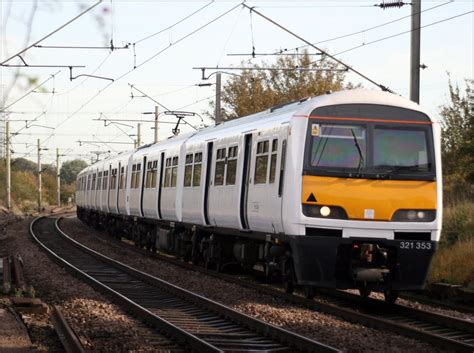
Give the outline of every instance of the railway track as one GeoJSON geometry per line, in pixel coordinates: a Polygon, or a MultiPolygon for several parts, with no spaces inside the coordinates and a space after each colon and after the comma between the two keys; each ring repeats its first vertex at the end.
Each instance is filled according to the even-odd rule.
{"type": "Polygon", "coordinates": [[[280,289],[274,286],[259,283],[247,276],[245,277],[216,272],[184,262],[174,257],[149,252],[124,242],[109,238],[108,242],[112,241],[119,246],[125,247],[135,252],[162,260],[193,271],[197,271],[223,280],[283,299],[287,302],[341,317],[346,320],[370,327],[389,331],[433,344],[451,350],[461,352],[474,352],[474,323],[459,319],[398,304],[389,304],[379,300],[368,298],[363,298],[357,295],[341,291],[319,291],[316,300],[310,300],[298,295],[293,295],[285,293],[280,289]]]}
{"type": "Polygon", "coordinates": [[[48,254],[57,262],[98,290],[113,298],[113,300],[158,330],[157,335],[165,334],[171,337],[186,349],[201,352],[317,352],[338,352],[336,349],[245,315],[215,302],[120,263],[83,246],[69,237],[58,228],[57,219],[40,217],[34,220],[30,226],[30,234],[48,254]]]}

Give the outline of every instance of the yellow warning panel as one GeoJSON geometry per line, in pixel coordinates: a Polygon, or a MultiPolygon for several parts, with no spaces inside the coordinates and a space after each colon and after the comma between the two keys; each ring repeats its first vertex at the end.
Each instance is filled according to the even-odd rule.
{"type": "Polygon", "coordinates": [[[397,209],[436,209],[436,181],[395,180],[385,180],[346,178],[304,175],[302,186],[302,204],[315,204],[331,206],[339,206],[345,209],[349,219],[359,219],[390,220],[397,209]]]}

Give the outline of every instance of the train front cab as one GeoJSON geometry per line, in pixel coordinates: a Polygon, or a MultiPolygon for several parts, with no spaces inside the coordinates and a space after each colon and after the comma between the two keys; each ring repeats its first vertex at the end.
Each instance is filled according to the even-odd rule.
{"type": "Polygon", "coordinates": [[[338,288],[359,288],[363,294],[373,290],[384,291],[388,300],[393,300],[399,290],[418,290],[423,288],[432,257],[437,247],[441,225],[441,202],[439,144],[439,128],[424,113],[399,107],[364,104],[345,104],[317,108],[307,118],[307,128],[301,192],[301,222],[304,226],[304,233],[290,238],[290,243],[293,254],[295,273],[298,283],[307,286],[338,288]]]}

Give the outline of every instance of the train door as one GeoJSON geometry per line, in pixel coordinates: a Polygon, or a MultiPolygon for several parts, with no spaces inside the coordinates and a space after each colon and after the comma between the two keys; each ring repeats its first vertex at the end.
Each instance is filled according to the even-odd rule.
{"type": "MultiPolygon", "coordinates": [[[[272,204],[274,208],[271,214],[272,216],[272,224],[274,229],[276,233],[284,233],[283,222],[283,211],[282,213],[283,199],[284,179],[286,160],[286,153],[288,134],[288,127],[286,126],[280,130],[279,139],[277,143],[277,158],[274,175],[274,181],[273,188],[271,192],[272,204]]],[[[272,173],[272,169],[270,172],[272,173]]]]}
{"type": "Polygon", "coordinates": [[[246,134],[244,142],[244,158],[242,172],[242,183],[240,199],[240,217],[241,225],[242,229],[249,229],[247,213],[248,209],[247,205],[248,195],[250,164],[251,160],[252,138],[252,134],[246,134]]]}
{"type": "Polygon", "coordinates": [[[163,219],[161,211],[161,200],[163,183],[165,154],[164,152],[161,153],[160,162],[159,178],[158,189],[158,196],[157,205],[158,215],[159,219],[163,219]]]}
{"type": "Polygon", "coordinates": [[[126,197],[125,198],[125,205],[126,215],[130,216],[130,204],[131,184],[131,179],[133,168],[132,170],[133,160],[134,154],[131,154],[128,159],[127,168],[125,168],[125,180],[124,189],[126,197]]]}
{"type": "Polygon", "coordinates": [[[144,215],[143,208],[143,198],[145,186],[145,178],[147,171],[147,158],[145,155],[143,158],[143,164],[141,179],[140,197],[139,204],[139,209],[141,217],[145,216],[144,215]]]}
{"type": "Polygon", "coordinates": [[[108,173],[108,177],[105,184],[105,187],[107,191],[106,208],[107,213],[110,213],[111,210],[109,205],[110,199],[110,191],[111,193],[110,186],[110,182],[112,169],[112,165],[109,165],[108,173]]]}
{"type": "Polygon", "coordinates": [[[280,167],[284,136],[281,128],[264,131],[253,141],[250,174],[247,195],[247,215],[250,229],[258,231],[277,233],[282,231],[281,212],[281,197],[279,197],[279,186],[280,173],[278,173],[280,167]]]}
{"type": "Polygon", "coordinates": [[[203,207],[205,224],[210,226],[209,209],[209,191],[211,178],[212,162],[213,146],[213,142],[208,142],[207,147],[206,170],[206,175],[204,193],[204,203],[203,207]]]}
{"type": "Polygon", "coordinates": [[[116,213],[120,213],[119,206],[119,195],[121,191],[120,190],[120,176],[121,166],[121,162],[119,162],[118,165],[116,179],[117,186],[116,187],[116,199],[115,201],[116,213]]]}

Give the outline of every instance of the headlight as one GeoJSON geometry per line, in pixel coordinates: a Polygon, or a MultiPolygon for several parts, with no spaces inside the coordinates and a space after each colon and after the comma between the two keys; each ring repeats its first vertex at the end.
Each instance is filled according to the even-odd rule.
{"type": "Polygon", "coordinates": [[[307,204],[303,204],[303,214],[308,217],[328,218],[335,219],[348,219],[347,215],[344,209],[338,206],[313,205],[307,204]]]}
{"type": "Polygon", "coordinates": [[[398,222],[430,222],[436,219],[436,210],[397,210],[392,217],[391,221],[398,222]]]}

